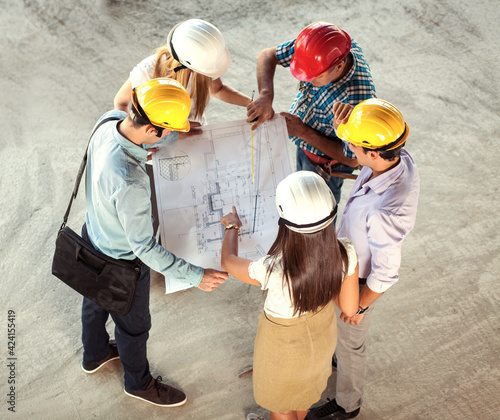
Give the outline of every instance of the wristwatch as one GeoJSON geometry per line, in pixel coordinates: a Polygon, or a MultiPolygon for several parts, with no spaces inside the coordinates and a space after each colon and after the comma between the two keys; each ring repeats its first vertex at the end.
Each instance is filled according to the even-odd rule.
{"type": "Polygon", "coordinates": [[[363,309],[363,307],[362,309],[360,305],[356,313],[356,315],[361,314],[363,314],[369,307],[369,306],[363,309]]]}
{"type": "Polygon", "coordinates": [[[233,229],[237,230],[238,234],[240,229],[237,225],[232,224],[228,224],[230,225],[225,226],[225,231],[230,230],[228,229],[233,229]]]}

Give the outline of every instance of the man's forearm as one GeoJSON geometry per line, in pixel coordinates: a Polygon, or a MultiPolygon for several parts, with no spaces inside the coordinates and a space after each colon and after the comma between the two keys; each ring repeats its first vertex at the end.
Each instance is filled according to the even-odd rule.
{"type": "Polygon", "coordinates": [[[274,94],[274,78],[276,67],[278,64],[276,57],[276,50],[275,46],[261,51],[258,58],[257,73],[257,79],[259,94],[262,95],[266,95],[272,101],[274,94]]]}
{"type": "Polygon", "coordinates": [[[299,137],[306,141],[306,142],[326,155],[334,159],[343,164],[354,167],[358,165],[357,160],[349,158],[344,155],[342,141],[334,138],[328,137],[310,127],[305,125],[304,133],[299,137]]]}
{"type": "Polygon", "coordinates": [[[365,285],[365,286],[360,294],[359,305],[362,308],[366,308],[369,306],[379,298],[383,293],[377,293],[371,290],[368,286],[369,285],[365,285]]]}

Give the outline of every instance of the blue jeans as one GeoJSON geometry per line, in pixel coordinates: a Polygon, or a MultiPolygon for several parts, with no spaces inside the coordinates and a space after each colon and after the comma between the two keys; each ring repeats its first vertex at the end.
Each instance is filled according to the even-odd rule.
{"type": "MultiPolygon", "coordinates": [[[[322,174],[318,172],[316,163],[314,165],[308,160],[307,156],[301,148],[298,148],[297,151],[296,163],[297,171],[304,170],[311,171],[317,173],[321,176],[322,174]]],[[[344,182],[343,178],[334,177],[330,177],[330,179],[327,183],[333,194],[335,198],[337,204],[339,204],[341,196],[341,188],[344,182]]],[[[335,167],[335,171],[339,172],[350,173],[354,172],[354,168],[347,166],[341,164],[341,165],[335,167]]]]}
{"type": "MultiPolygon", "coordinates": [[[[106,330],[106,323],[110,314],[115,324],[115,337],[121,362],[124,368],[125,390],[145,390],[152,379],[147,358],[146,344],[151,326],[151,319],[149,309],[150,281],[150,268],[143,264],[135,294],[134,301],[131,311],[121,318],[111,314],[87,298],[83,298],[82,313],[82,339],[84,350],[83,359],[85,363],[97,362],[105,358],[109,352],[109,335],[106,330]]],[[[82,229],[82,238],[90,242],[85,223],[82,229]]]]}

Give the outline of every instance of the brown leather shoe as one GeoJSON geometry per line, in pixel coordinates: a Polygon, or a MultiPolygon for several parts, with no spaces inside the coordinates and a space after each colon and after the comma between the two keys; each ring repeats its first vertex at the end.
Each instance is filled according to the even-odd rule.
{"type": "Polygon", "coordinates": [[[111,361],[119,358],[119,354],[115,340],[110,340],[109,345],[110,349],[108,354],[103,360],[96,362],[90,363],[86,363],[88,364],[82,362],[81,366],[83,371],[88,374],[91,374],[96,372],[102,367],[106,364],[111,361]]]}
{"type": "Polygon", "coordinates": [[[147,402],[157,406],[166,407],[174,407],[182,405],[187,401],[186,395],[181,391],[175,388],[161,382],[163,377],[159,376],[155,380],[153,377],[145,391],[124,390],[125,393],[130,396],[147,402]]]}

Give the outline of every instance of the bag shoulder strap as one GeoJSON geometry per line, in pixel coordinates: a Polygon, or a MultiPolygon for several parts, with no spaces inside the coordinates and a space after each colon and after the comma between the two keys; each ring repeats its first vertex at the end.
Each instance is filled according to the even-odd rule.
{"type": "Polygon", "coordinates": [[[78,191],[81,180],[86,166],[88,149],[92,138],[97,129],[104,124],[110,121],[115,120],[121,120],[117,117],[109,117],[102,120],[95,128],[89,138],[84,156],[79,169],[76,179],[75,184],[68,206],[65,214],[63,220],[60,230],[64,228],[67,222],[72,205],[73,201],[77,196],[78,191]]]}

